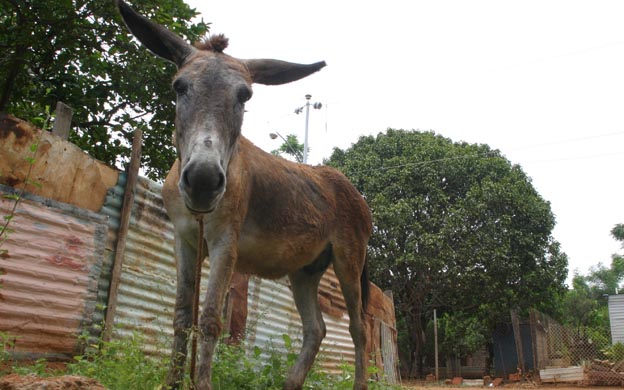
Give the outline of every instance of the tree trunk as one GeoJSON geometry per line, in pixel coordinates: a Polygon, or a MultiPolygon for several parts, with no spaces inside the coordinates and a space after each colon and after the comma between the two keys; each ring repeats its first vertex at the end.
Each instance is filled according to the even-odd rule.
{"type": "Polygon", "coordinates": [[[410,316],[410,338],[412,342],[411,365],[409,373],[409,378],[421,378],[423,375],[423,363],[425,340],[425,333],[423,325],[422,312],[421,308],[415,308],[414,312],[410,316]]]}
{"type": "Polygon", "coordinates": [[[21,46],[17,46],[10,64],[6,79],[2,87],[0,98],[0,113],[5,112],[9,104],[10,100],[15,84],[15,82],[24,65],[23,57],[26,51],[25,47],[21,46]]]}

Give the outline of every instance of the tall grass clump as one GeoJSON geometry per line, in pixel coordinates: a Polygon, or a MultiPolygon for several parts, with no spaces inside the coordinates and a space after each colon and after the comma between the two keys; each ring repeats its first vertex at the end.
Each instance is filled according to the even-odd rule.
{"type": "MultiPolygon", "coordinates": [[[[78,375],[95,379],[110,390],[126,390],[130,389],[143,390],[152,390],[162,388],[168,367],[168,358],[151,356],[145,354],[145,336],[135,332],[132,336],[109,341],[100,340],[96,343],[89,344],[84,354],[74,357],[74,362],[67,365],[68,374],[78,375]]],[[[85,335],[84,340],[89,339],[85,335]]]]}

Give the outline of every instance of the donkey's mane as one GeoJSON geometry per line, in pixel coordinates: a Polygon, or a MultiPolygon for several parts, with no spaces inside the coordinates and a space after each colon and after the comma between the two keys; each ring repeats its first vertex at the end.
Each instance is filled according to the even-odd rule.
{"type": "Polygon", "coordinates": [[[203,39],[193,44],[197,49],[221,53],[228,47],[229,39],[222,34],[218,34],[212,36],[201,38],[203,39]]]}

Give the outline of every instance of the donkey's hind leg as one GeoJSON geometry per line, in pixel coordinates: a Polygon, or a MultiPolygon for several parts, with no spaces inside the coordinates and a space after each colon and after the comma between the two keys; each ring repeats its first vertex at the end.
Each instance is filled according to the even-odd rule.
{"type": "Polygon", "coordinates": [[[296,306],[301,318],[303,327],[303,342],[302,347],[295,364],[290,370],[284,386],[284,390],[297,390],[301,389],[307,374],[311,367],[318,352],[323,338],[325,337],[326,329],[318,301],[318,288],[320,280],[324,272],[324,269],[311,274],[305,268],[289,275],[292,290],[296,306]]]}
{"type": "Polygon", "coordinates": [[[367,382],[366,325],[364,318],[364,305],[366,301],[368,292],[367,285],[368,281],[364,271],[365,265],[366,247],[360,248],[334,246],[334,269],[338,279],[339,279],[350,319],[349,329],[355,348],[355,369],[354,390],[368,390],[367,382]]]}

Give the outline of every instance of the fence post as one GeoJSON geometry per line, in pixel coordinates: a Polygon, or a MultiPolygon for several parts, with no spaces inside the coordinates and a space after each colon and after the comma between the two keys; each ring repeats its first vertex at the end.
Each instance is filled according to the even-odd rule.
{"type": "Polygon", "coordinates": [[[434,345],[435,367],[435,375],[436,381],[439,381],[439,367],[438,346],[438,335],[437,314],[437,309],[433,309],[434,329],[434,345]]]}
{"type": "Polygon", "coordinates": [[[540,368],[539,361],[537,343],[537,321],[535,311],[534,309],[530,309],[529,313],[530,323],[531,337],[531,341],[533,360],[533,369],[538,373],[540,368]]]}
{"type": "Polygon", "coordinates": [[[130,163],[127,172],[127,179],[122,207],[118,234],[110,286],[108,302],[105,319],[104,336],[105,341],[110,340],[113,328],[113,324],[116,310],[118,289],[120,280],[127,235],[129,227],[131,212],[134,201],[135,189],[139,171],[141,157],[142,129],[136,129],[133,136],[132,149],[130,163]]]}
{"type": "Polygon", "coordinates": [[[518,314],[517,314],[516,310],[511,310],[511,318],[516,348],[518,359],[518,367],[521,371],[521,373],[523,376],[525,372],[523,351],[522,344],[522,339],[518,314]]]}
{"type": "Polygon", "coordinates": [[[73,114],[73,109],[69,106],[58,100],[55,110],[55,118],[53,126],[52,133],[53,134],[67,141],[71,125],[71,121],[73,114]]]}

